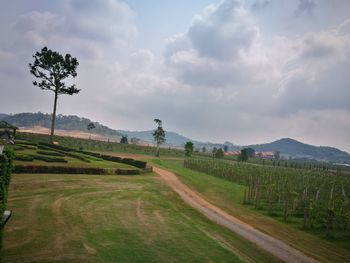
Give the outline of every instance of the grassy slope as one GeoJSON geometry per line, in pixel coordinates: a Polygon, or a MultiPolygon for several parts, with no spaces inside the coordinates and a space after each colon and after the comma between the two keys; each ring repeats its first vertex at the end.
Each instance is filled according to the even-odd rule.
{"type": "Polygon", "coordinates": [[[350,250],[342,248],[325,240],[300,230],[295,226],[282,223],[272,218],[263,215],[241,204],[243,199],[244,187],[228,181],[184,168],[181,161],[171,160],[148,160],[155,164],[169,169],[177,174],[182,181],[197,191],[209,201],[245,222],[268,234],[286,242],[307,254],[311,255],[324,262],[350,262],[350,250]]]}
{"type": "Polygon", "coordinates": [[[46,175],[42,174],[30,175],[13,175],[9,197],[8,208],[13,210],[13,216],[6,226],[3,252],[4,262],[49,262],[53,261],[68,262],[228,262],[239,262],[247,257],[258,262],[275,262],[275,259],[258,249],[252,244],[242,239],[226,229],[213,223],[188,206],[169,188],[153,175],[135,177],[66,175],[46,175]]]}

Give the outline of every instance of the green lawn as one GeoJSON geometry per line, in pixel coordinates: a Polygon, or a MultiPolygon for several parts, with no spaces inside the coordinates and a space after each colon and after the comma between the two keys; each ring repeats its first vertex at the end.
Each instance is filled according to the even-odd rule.
{"type": "Polygon", "coordinates": [[[117,176],[22,174],[15,174],[12,179],[7,207],[14,212],[5,229],[3,257],[4,262],[149,262],[239,262],[243,261],[264,262],[276,262],[276,259],[267,254],[248,241],[242,239],[230,231],[210,221],[182,201],[179,196],[175,193],[158,178],[152,174],[140,176],[117,176]]]}
{"type": "Polygon", "coordinates": [[[179,160],[148,160],[149,162],[175,172],[184,183],[201,194],[208,201],[256,228],[287,243],[296,248],[314,257],[323,262],[350,262],[350,254],[349,243],[341,240],[327,240],[301,230],[294,224],[287,224],[262,214],[260,212],[242,204],[244,191],[244,187],[229,181],[202,173],[187,169],[183,167],[183,161],[179,160]]]}

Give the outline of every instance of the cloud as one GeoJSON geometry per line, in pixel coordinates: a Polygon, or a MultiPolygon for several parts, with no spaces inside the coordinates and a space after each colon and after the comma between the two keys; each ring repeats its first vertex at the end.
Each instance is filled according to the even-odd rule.
{"type": "Polygon", "coordinates": [[[114,0],[97,1],[65,0],[42,4],[34,1],[24,6],[17,2],[20,7],[6,24],[0,25],[8,34],[0,38],[0,72],[2,96],[0,100],[4,111],[52,111],[52,95],[33,87],[27,65],[32,60],[31,55],[45,45],[62,53],[70,53],[80,61],[76,83],[82,90],[78,96],[67,96],[59,101],[59,113],[75,114],[92,118],[115,128],[138,129],[153,129],[153,118],[157,117],[163,119],[166,130],[175,130],[195,139],[223,141],[229,139],[236,143],[249,144],[288,136],[314,143],[330,142],[337,146],[346,141],[350,130],[349,109],[350,93],[349,61],[350,53],[350,31],[348,14],[337,16],[327,14],[329,10],[342,14],[349,4],[336,0],[332,10],[328,1],[320,1],[314,6],[312,1],[275,1],[253,0],[249,1],[225,0],[209,6],[193,18],[187,29],[171,36],[165,41],[163,53],[144,45],[138,38],[138,17],[125,2],[114,0]],[[328,139],[334,129],[338,138],[328,139]],[[298,17],[292,12],[300,8],[298,17]]]}
{"type": "Polygon", "coordinates": [[[316,6],[316,4],[314,0],[299,0],[299,4],[297,8],[294,13],[295,13],[296,16],[300,16],[304,14],[309,15],[309,16],[313,15],[313,12],[316,6]]]}
{"type": "Polygon", "coordinates": [[[258,35],[257,29],[245,9],[242,8],[240,1],[234,0],[226,0],[215,6],[211,6],[207,7],[203,14],[195,17],[189,29],[187,34],[193,45],[200,55],[211,58],[220,60],[233,58],[237,56],[242,49],[249,49],[254,39],[258,35]]]}

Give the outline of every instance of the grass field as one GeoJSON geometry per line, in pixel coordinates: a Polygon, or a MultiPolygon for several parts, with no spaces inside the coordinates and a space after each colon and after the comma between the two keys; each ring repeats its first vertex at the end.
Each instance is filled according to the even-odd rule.
{"type": "Polygon", "coordinates": [[[202,173],[187,169],[183,167],[183,162],[179,160],[148,160],[156,165],[166,168],[176,173],[183,182],[201,194],[202,196],[213,204],[221,208],[245,222],[266,233],[279,239],[304,252],[304,253],[312,256],[323,262],[350,262],[350,245],[347,241],[349,237],[345,237],[344,240],[327,240],[318,236],[317,233],[307,233],[298,228],[293,222],[289,224],[283,223],[273,218],[266,216],[255,210],[242,204],[244,192],[244,187],[228,181],[202,173]]]}
{"type": "Polygon", "coordinates": [[[258,262],[275,262],[276,260],[249,242],[208,220],[196,211],[184,204],[180,198],[157,177],[152,174],[140,176],[116,176],[21,174],[15,174],[12,179],[7,208],[13,210],[13,216],[6,226],[5,231],[3,258],[4,262],[160,262],[239,262],[243,261],[258,262]]]}

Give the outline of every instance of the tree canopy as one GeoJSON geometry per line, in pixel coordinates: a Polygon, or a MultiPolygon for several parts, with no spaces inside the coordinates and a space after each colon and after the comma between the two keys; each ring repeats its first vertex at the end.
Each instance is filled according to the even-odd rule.
{"type": "Polygon", "coordinates": [[[69,54],[63,56],[57,52],[44,47],[40,52],[36,52],[33,56],[34,62],[29,64],[30,73],[35,76],[38,80],[33,80],[33,85],[37,86],[43,90],[48,90],[54,92],[54,104],[52,117],[51,132],[51,142],[53,142],[57,104],[57,100],[59,95],[72,95],[76,94],[80,92],[80,90],[76,88],[75,84],[68,85],[64,80],[70,77],[76,78],[77,74],[77,68],[79,64],[77,59],[73,57],[69,54]]]}
{"type": "Polygon", "coordinates": [[[157,149],[156,156],[159,156],[159,148],[161,144],[165,143],[166,139],[165,136],[165,132],[162,126],[162,121],[159,119],[154,119],[155,124],[156,122],[157,127],[155,131],[153,132],[153,136],[155,143],[156,141],[157,149]]]}
{"type": "Polygon", "coordinates": [[[193,142],[190,141],[186,142],[186,143],[184,147],[185,149],[185,155],[189,157],[191,156],[194,150],[194,146],[193,142]]]}

